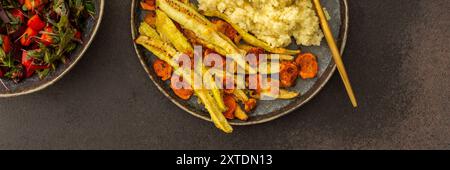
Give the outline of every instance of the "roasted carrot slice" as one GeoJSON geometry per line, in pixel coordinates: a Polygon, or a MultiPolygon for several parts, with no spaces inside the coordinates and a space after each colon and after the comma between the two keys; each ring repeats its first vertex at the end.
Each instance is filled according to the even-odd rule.
{"type": "Polygon", "coordinates": [[[156,5],[155,0],[144,0],[140,2],[140,4],[142,9],[151,11],[156,9],[156,5]]]}
{"type": "Polygon", "coordinates": [[[314,55],[310,53],[306,53],[298,56],[295,61],[296,63],[300,68],[300,74],[301,78],[306,79],[314,78],[317,76],[318,70],[318,64],[317,59],[314,55]]]}
{"type": "Polygon", "coordinates": [[[166,62],[162,60],[158,59],[153,63],[153,67],[158,77],[161,77],[162,80],[165,81],[170,79],[172,74],[173,68],[166,62]]]}
{"type": "Polygon", "coordinates": [[[265,54],[265,50],[263,48],[255,47],[250,47],[252,48],[248,49],[248,53],[251,54],[253,54],[257,56],[258,57],[260,56],[258,55],[265,54]]]}
{"type": "Polygon", "coordinates": [[[237,106],[236,100],[230,95],[225,95],[223,98],[225,104],[227,108],[227,110],[223,113],[226,118],[229,119],[234,119],[235,117],[234,113],[235,113],[237,106]]]}
{"type": "Polygon", "coordinates": [[[244,102],[244,109],[246,112],[250,112],[251,111],[255,108],[256,108],[257,103],[256,99],[250,98],[252,99],[247,100],[249,101],[244,102]]]}
{"type": "Polygon", "coordinates": [[[246,58],[251,66],[257,66],[259,63],[259,58],[261,54],[265,54],[265,50],[261,48],[257,47],[247,46],[244,47],[247,48],[243,50],[247,51],[247,55],[246,58]],[[255,56],[250,56],[253,55],[255,56]]]}
{"type": "Polygon", "coordinates": [[[280,63],[280,86],[283,87],[291,87],[294,85],[295,85],[298,75],[298,69],[297,65],[293,62],[284,61],[280,63]]]}
{"type": "Polygon", "coordinates": [[[149,26],[154,27],[155,27],[156,21],[156,13],[153,11],[149,12],[148,14],[146,14],[144,18],[144,22],[148,24],[149,26]]]}
{"type": "Polygon", "coordinates": [[[219,19],[214,19],[216,20],[212,20],[212,22],[215,26],[217,30],[218,31],[222,33],[232,40],[234,41],[234,43],[238,44],[242,38],[234,28],[228,23],[224,21],[219,19]]]}
{"type": "Polygon", "coordinates": [[[183,78],[177,75],[173,75],[171,81],[171,87],[174,93],[179,97],[184,100],[189,100],[194,93],[194,92],[191,86],[187,82],[183,81],[183,78]]]}

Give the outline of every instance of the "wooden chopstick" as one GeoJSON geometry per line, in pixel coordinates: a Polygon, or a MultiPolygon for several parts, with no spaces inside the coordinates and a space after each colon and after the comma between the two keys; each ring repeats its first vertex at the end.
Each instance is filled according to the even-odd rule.
{"type": "Polygon", "coordinates": [[[349,79],[339,50],[334,39],[329,25],[324,13],[323,8],[320,2],[320,0],[313,0],[315,5],[316,10],[319,17],[322,28],[323,31],[326,39],[331,50],[333,58],[337,66],[337,68],[339,72],[345,86],[347,92],[352,104],[354,107],[358,107],[357,101],[355,96],[349,79]]]}

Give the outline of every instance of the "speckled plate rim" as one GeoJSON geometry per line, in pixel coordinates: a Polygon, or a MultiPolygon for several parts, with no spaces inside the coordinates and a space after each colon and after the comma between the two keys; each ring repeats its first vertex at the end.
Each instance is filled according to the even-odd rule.
{"type": "MultiPolygon", "coordinates": [[[[332,60],[325,72],[326,73],[328,69],[330,73],[322,75],[325,76],[322,81],[320,86],[311,90],[314,90],[306,99],[299,102],[292,104],[295,106],[288,105],[289,109],[286,109],[280,113],[274,114],[266,118],[260,119],[262,120],[243,122],[230,122],[231,125],[240,126],[255,125],[269,122],[284,116],[296,110],[308,102],[316,96],[325,86],[336,71],[336,65],[332,60]]],[[[145,56],[142,56],[139,51],[137,44],[133,42],[134,47],[141,64],[145,70],[148,76],[160,91],[173,103],[183,110],[196,117],[207,121],[212,122],[210,118],[194,111],[178,102],[177,100],[167,93],[163,87],[159,84],[157,82],[150,72],[151,72],[150,68],[147,64],[145,56]]],[[[342,17],[342,24],[340,30],[340,43],[340,51],[342,55],[346,45],[348,35],[349,17],[349,13],[348,4],[347,0],[339,0],[343,2],[341,7],[343,12],[342,17]]],[[[132,0],[131,9],[131,29],[133,41],[137,38],[137,33],[135,25],[135,16],[136,0],[132,0]]]]}
{"type": "Polygon", "coordinates": [[[84,55],[87,50],[88,49],[95,38],[102,21],[103,16],[104,12],[104,6],[105,0],[99,0],[99,11],[98,9],[99,14],[96,22],[93,28],[92,33],[89,39],[86,43],[86,44],[81,50],[78,55],[79,56],[75,58],[67,68],[54,78],[46,83],[38,86],[36,88],[26,89],[22,91],[15,93],[17,92],[10,93],[0,94],[0,98],[16,97],[29,94],[40,91],[52,85],[59,80],[73,68],[84,55]]]}

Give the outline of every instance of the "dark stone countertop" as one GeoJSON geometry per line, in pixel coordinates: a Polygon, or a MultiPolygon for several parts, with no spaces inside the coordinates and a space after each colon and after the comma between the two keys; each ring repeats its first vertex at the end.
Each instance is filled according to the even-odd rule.
{"type": "Polygon", "coordinates": [[[7,149],[450,149],[449,74],[450,56],[450,1],[446,0],[423,1],[419,0],[349,0],[350,10],[350,29],[348,42],[345,54],[345,62],[360,103],[359,109],[353,109],[348,100],[343,86],[337,74],[333,77],[320,94],[307,104],[293,113],[272,122],[256,126],[236,127],[234,134],[226,135],[214,128],[212,124],[196,118],[179,109],[161,94],[149,79],[140,65],[133,49],[130,30],[130,2],[121,0],[107,0],[104,21],[96,39],[80,63],[68,74],[54,85],[38,93],[16,98],[0,99],[0,149],[7,149]]]}

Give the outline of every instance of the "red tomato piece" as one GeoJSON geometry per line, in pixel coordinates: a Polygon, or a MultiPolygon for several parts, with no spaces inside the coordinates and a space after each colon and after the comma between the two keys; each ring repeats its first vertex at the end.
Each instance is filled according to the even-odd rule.
{"type": "Polygon", "coordinates": [[[37,14],[35,15],[29,19],[27,24],[29,28],[31,28],[35,30],[35,31],[39,31],[43,29],[45,27],[46,23],[43,21],[42,21],[40,17],[37,14]]]}
{"type": "Polygon", "coordinates": [[[27,28],[25,32],[22,36],[20,40],[21,44],[24,46],[29,46],[31,43],[33,39],[33,37],[35,37],[38,33],[38,32],[31,28],[27,28]]]}

